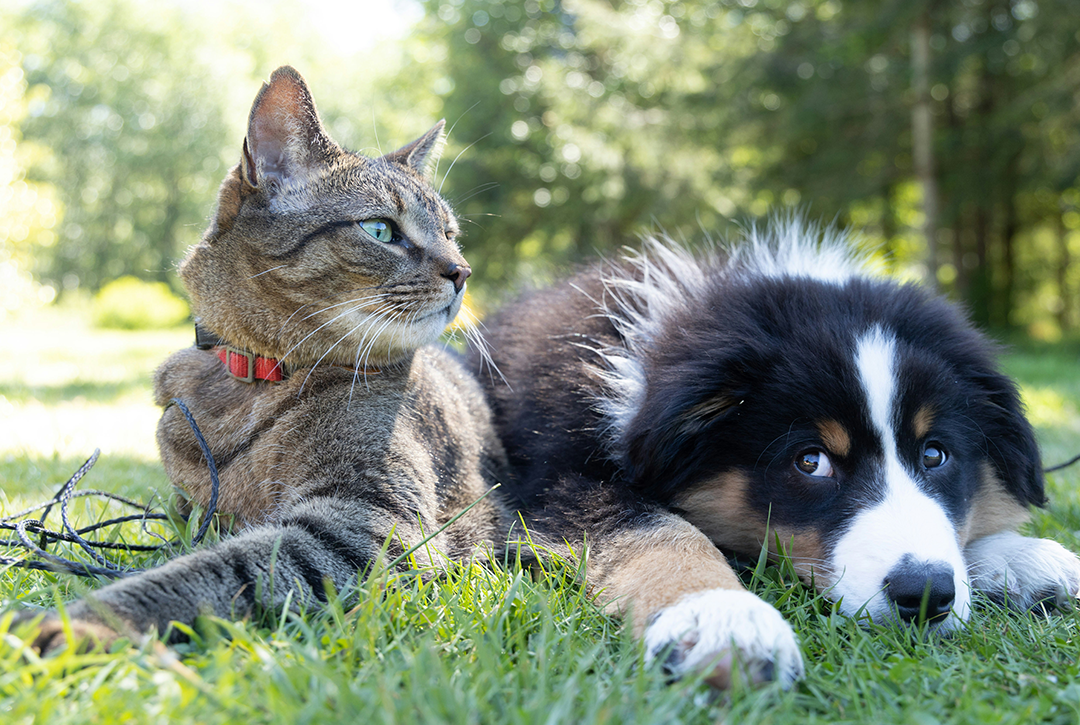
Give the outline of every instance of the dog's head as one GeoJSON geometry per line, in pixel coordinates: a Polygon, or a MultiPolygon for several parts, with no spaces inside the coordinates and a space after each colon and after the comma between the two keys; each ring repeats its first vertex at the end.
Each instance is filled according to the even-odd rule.
{"type": "Polygon", "coordinates": [[[1038,450],[1014,385],[995,369],[992,347],[952,305],[918,287],[842,271],[827,254],[794,256],[806,268],[782,264],[783,245],[772,244],[740,259],[703,262],[668,248],[654,246],[633,279],[612,282],[623,313],[616,321],[627,341],[628,354],[610,367],[625,379],[608,381],[618,394],[607,401],[613,424],[613,449],[635,485],[680,512],[726,551],[754,556],[763,544],[787,552],[802,577],[841,603],[842,612],[879,621],[927,619],[944,630],[967,618],[971,594],[963,551],[967,542],[1014,527],[1025,518],[1028,504],[1044,503],[1038,450]],[[649,298],[649,288],[664,287],[663,276],[675,286],[649,298]]]}

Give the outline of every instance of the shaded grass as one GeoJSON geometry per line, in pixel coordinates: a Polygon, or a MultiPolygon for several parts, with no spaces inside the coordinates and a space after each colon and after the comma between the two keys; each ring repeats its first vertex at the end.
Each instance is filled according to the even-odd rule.
{"type": "MultiPolygon", "coordinates": [[[[0,723],[144,722],[219,723],[319,722],[604,723],[1077,723],[1080,719],[1080,617],[1075,611],[1049,617],[1019,615],[982,603],[965,629],[945,640],[889,627],[865,626],[837,614],[834,605],[798,582],[790,566],[759,566],[742,573],[749,587],[781,610],[797,631],[807,666],[807,678],[791,691],[739,688],[720,697],[697,682],[668,683],[663,673],[644,664],[640,646],[585,596],[575,564],[563,562],[531,575],[514,565],[493,570],[465,564],[438,578],[380,573],[316,611],[303,614],[263,612],[240,622],[203,621],[189,643],[168,649],[155,640],[113,653],[64,654],[40,660],[7,631],[10,615],[0,616],[0,723]]],[[[1020,382],[1048,462],[1054,463],[1080,452],[1080,370],[1074,350],[1016,349],[1004,362],[1020,382]]],[[[86,457],[76,428],[87,421],[60,416],[56,436],[64,441],[0,437],[0,482],[3,511],[9,512],[52,492],[86,457]]],[[[135,438],[97,427],[92,436],[111,446],[84,485],[120,491],[146,500],[152,490],[168,496],[168,486],[154,453],[152,435],[135,438]]],[[[1050,508],[1036,514],[1026,533],[1051,536],[1080,549],[1080,465],[1049,477],[1050,508]]],[[[70,577],[11,569],[0,573],[0,595],[5,605],[52,607],[94,584],[70,577]]],[[[157,412],[147,398],[136,404],[126,398],[176,344],[175,338],[124,360],[142,360],[140,369],[101,385],[129,386],[111,401],[107,390],[91,405],[92,410],[119,408],[125,421],[138,404],[152,425],[157,412]]],[[[70,405],[65,394],[94,383],[88,368],[45,389],[57,402],[0,392],[15,415],[70,405]]],[[[13,387],[38,385],[0,353],[0,377],[13,387]]],[[[126,560],[149,566],[167,557],[159,552],[126,560]]],[[[102,514],[92,508],[77,511],[84,522],[102,514]]],[[[109,356],[119,340],[109,337],[109,356]]]]}

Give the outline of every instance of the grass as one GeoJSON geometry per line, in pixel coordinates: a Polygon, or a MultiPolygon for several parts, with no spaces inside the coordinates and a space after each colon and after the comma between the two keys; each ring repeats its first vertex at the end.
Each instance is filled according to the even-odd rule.
{"type": "MultiPolygon", "coordinates": [[[[532,577],[513,566],[493,571],[466,565],[440,579],[378,574],[321,610],[302,616],[265,613],[243,622],[207,622],[186,645],[168,648],[155,641],[111,653],[71,654],[39,659],[8,631],[11,610],[27,606],[54,606],[95,585],[70,577],[13,569],[0,572],[0,599],[7,614],[0,617],[0,723],[217,723],[430,722],[477,723],[1075,723],[1080,721],[1080,613],[1024,617],[987,607],[976,612],[966,630],[945,641],[887,627],[862,627],[834,612],[832,605],[800,584],[786,566],[758,567],[745,575],[751,589],[778,606],[798,632],[807,666],[807,678],[789,693],[770,687],[718,695],[697,682],[668,683],[662,672],[644,665],[640,646],[586,598],[569,563],[532,577]]],[[[36,319],[3,327],[5,340],[20,342],[0,349],[0,511],[11,512],[47,497],[98,446],[104,453],[83,486],[113,490],[145,500],[169,495],[168,483],[156,461],[153,433],[158,412],[149,393],[152,368],[170,351],[190,343],[188,330],[152,334],[91,332],[77,319],[36,319]]],[[[1080,453],[1080,353],[1076,348],[1020,348],[1005,357],[1007,371],[1019,378],[1049,464],[1080,453]]],[[[1080,470],[1079,466],[1049,477],[1051,507],[1035,516],[1028,533],[1050,536],[1080,550],[1080,470]]],[[[92,505],[76,511],[81,522],[103,514],[92,505]]],[[[128,563],[152,563],[162,555],[145,555],[128,563]]],[[[123,535],[145,538],[135,527],[123,535]]]]}

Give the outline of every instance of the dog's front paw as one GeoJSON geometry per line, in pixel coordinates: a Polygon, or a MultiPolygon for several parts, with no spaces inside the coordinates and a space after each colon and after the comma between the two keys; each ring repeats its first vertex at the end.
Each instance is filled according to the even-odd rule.
{"type": "MultiPolygon", "coordinates": [[[[53,613],[45,614],[43,618],[40,612],[25,611],[16,615],[10,627],[10,631],[25,637],[29,642],[31,647],[42,655],[46,655],[58,650],[69,643],[68,631],[60,617],[53,613]]],[[[97,647],[108,649],[120,636],[117,632],[102,624],[75,619],[70,619],[69,626],[76,650],[80,652],[88,652],[97,647]]]]}
{"type": "Polygon", "coordinates": [[[1051,602],[1059,608],[1075,604],[1080,588],[1080,561],[1077,556],[1055,541],[1021,536],[1014,532],[1004,532],[979,539],[968,545],[965,550],[970,581],[973,588],[984,593],[993,600],[1021,610],[1029,610],[1042,602],[1051,602]]]}
{"type": "Polygon", "coordinates": [[[728,689],[737,677],[754,684],[776,681],[786,688],[803,675],[803,662],[794,632],[776,609],[756,596],[746,591],[715,589],[689,595],[654,615],[644,634],[647,659],[665,657],[664,664],[668,671],[679,677],[707,670],[706,681],[717,688],[728,689]]]}

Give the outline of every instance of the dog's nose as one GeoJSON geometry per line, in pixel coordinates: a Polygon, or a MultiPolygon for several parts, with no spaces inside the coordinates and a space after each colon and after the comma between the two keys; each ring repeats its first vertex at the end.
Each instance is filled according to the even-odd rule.
{"type": "Polygon", "coordinates": [[[910,622],[943,620],[953,607],[955,596],[954,571],[950,564],[940,561],[918,561],[908,554],[887,574],[884,580],[886,594],[893,604],[901,621],[910,622]]]}

